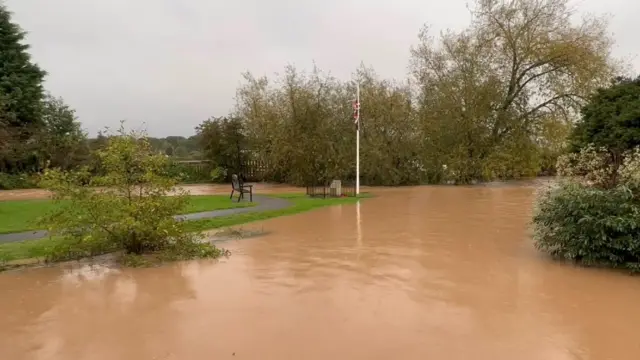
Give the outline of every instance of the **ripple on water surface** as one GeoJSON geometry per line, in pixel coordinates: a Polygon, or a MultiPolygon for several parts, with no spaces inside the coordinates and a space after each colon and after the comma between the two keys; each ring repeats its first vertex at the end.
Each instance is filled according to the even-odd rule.
{"type": "Polygon", "coordinates": [[[356,205],[333,207],[250,225],[268,232],[262,237],[221,243],[235,254],[219,261],[194,261],[146,269],[117,269],[101,266],[80,266],[37,269],[0,274],[0,359],[133,359],[457,359],[561,359],[640,359],[640,343],[638,339],[640,279],[611,271],[578,268],[549,261],[532,249],[527,230],[534,187],[489,186],[485,187],[424,187],[381,190],[379,196],[356,205]]]}

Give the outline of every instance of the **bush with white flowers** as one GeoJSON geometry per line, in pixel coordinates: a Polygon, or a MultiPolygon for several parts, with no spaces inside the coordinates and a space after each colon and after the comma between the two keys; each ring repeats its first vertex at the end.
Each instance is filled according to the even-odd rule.
{"type": "Polygon", "coordinates": [[[640,271],[640,149],[636,148],[616,156],[606,149],[588,145],[578,153],[561,156],[558,160],[557,167],[560,178],[553,184],[541,190],[538,195],[533,219],[535,244],[537,248],[558,257],[578,262],[587,265],[603,265],[626,268],[635,271],[640,271]]]}

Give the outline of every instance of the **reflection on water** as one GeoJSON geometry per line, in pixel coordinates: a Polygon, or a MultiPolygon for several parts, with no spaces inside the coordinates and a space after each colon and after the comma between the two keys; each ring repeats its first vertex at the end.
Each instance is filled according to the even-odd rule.
{"type": "Polygon", "coordinates": [[[364,359],[639,359],[640,349],[636,326],[640,321],[640,312],[635,309],[640,295],[640,279],[604,270],[584,269],[550,262],[533,249],[527,231],[534,187],[490,187],[431,187],[379,190],[379,196],[356,205],[328,208],[251,225],[269,232],[268,236],[225,243],[236,255],[220,261],[187,262],[158,268],[114,270],[104,268],[46,269],[0,274],[0,359],[364,359]]]}

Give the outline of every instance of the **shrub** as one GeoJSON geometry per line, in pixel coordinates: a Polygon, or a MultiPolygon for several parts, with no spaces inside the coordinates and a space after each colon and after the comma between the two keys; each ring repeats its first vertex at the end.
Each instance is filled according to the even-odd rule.
{"type": "Polygon", "coordinates": [[[64,247],[53,250],[53,259],[77,258],[115,250],[123,250],[127,253],[138,254],[154,252],[171,253],[171,257],[182,259],[189,257],[208,257],[217,255],[217,249],[199,242],[199,234],[188,232],[183,222],[173,218],[185,208],[187,194],[183,191],[176,189],[177,179],[166,175],[167,157],[153,153],[147,139],[141,134],[133,132],[128,133],[121,127],[118,136],[111,136],[106,147],[97,151],[103,170],[103,175],[92,177],[87,169],[68,172],[57,170],[46,170],[42,184],[54,193],[54,200],[67,199],[57,210],[44,220],[53,236],[65,236],[64,247]],[[172,191],[176,196],[167,196],[172,191]]]}
{"type": "Polygon", "coordinates": [[[573,181],[563,181],[550,189],[545,190],[537,204],[534,219],[534,237],[537,248],[555,256],[580,262],[586,265],[604,264],[616,267],[624,267],[640,271],[640,202],[628,188],[622,186],[611,189],[601,189],[573,181]]]}
{"type": "Polygon", "coordinates": [[[25,189],[29,189],[38,187],[38,180],[37,175],[21,174],[14,174],[0,173],[0,190],[25,189]]]}
{"type": "Polygon", "coordinates": [[[211,171],[210,176],[212,181],[216,183],[222,183],[226,181],[227,179],[227,170],[224,168],[220,167],[216,167],[211,171]]]}
{"type": "Polygon", "coordinates": [[[176,179],[182,183],[205,183],[210,181],[209,174],[211,166],[207,163],[201,163],[191,164],[178,162],[169,160],[167,163],[166,174],[176,179]]]}
{"type": "Polygon", "coordinates": [[[635,78],[617,78],[609,87],[600,89],[590,97],[589,101],[581,110],[581,117],[574,127],[569,140],[574,151],[584,148],[590,144],[594,144],[598,147],[604,147],[613,154],[619,154],[640,145],[640,77],[635,78]]]}
{"type": "Polygon", "coordinates": [[[566,178],[555,186],[542,192],[539,196],[533,220],[535,241],[537,247],[554,255],[588,264],[601,263],[616,267],[622,267],[640,271],[640,149],[640,82],[640,77],[635,79],[618,78],[607,88],[599,89],[581,110],[581,118],[576,124],[569,139],[573,153],[559,157],[557,164],[558,174],[566,178]]]}
{"type": "Polygon", "coordinates": [[[579,181],[584,181],[586,184],[600,188],[611,188],[617,185],[618,166],[613,160],[610,153],[603,147],[596,148],[593,144],[589,144],[577,153],[572,153],[560,156],[556,166],[559,176],[570,178],[579,181]]]}
{"type": "Polygon", "coordinates": [[[640,270],[640,151],[636,150],[626,152],[621,165],[616,166],[606,149],[589,145],[579,153],[563,156],[558,161],[558,172],[566,178],[543,190],[538,196],[533,218],[534,232],[534,240],[537,248],[554,256],[572,260],[587,265],[603,264],[614,267],[623,267],[636,271],[640,270]]]}

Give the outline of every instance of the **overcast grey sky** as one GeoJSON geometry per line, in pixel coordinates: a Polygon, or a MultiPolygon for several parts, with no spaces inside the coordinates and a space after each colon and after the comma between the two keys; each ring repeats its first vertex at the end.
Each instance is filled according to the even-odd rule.
{"type": "MultiPolygon", "coordinates": [[[[288,62],[300,68],[311,68],[314,60],[321,69],[346,80],[361,61],[373,67],[383,77],[403,79],[407,72],[409,49],[416,42],[418,31],[423,24],[430,24],[435,31],[447,28],[462,28],[470,19],[463,0],[174,0],[4,0],[16,20],[27,32],[33,58],[48,72],[47,88],[75,108],[84,128],[92,135],[105,126],[116,126],[122,118],[131,126],[139,126],[144,122],[151,136],[192,135],[195,126],[208,117],[225,115],[233,107],[235,91],[241,80],[241,73],[248,70],[257,75],[269,75],[282,70],[288,62]]],[[[640,4],[637,0],[582,0],[577,3],[581,11],[612,14],[611,29],[617,38],[616,55],[630,58],[640,51],[638,43],[640,4]]],[[[633,58],[635,70],[640,68],[638,59],[633,58]]]]}

